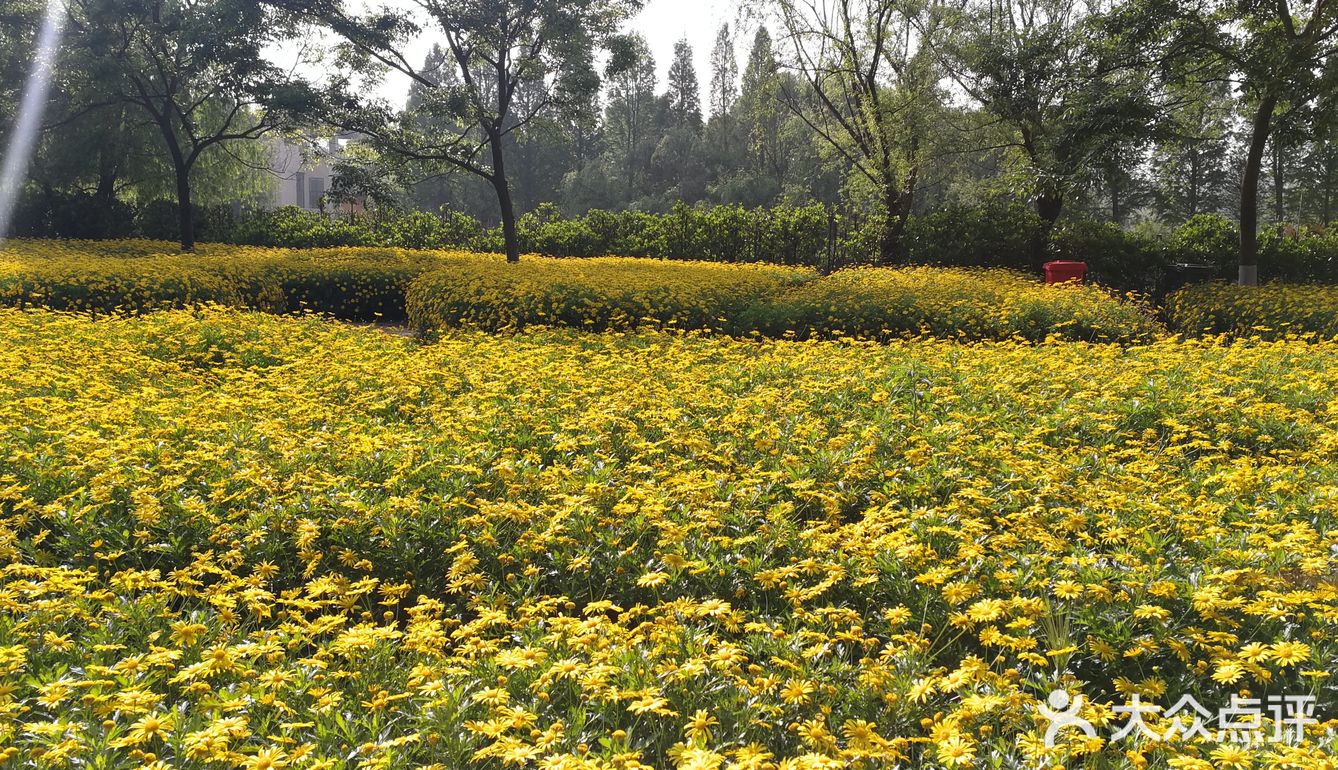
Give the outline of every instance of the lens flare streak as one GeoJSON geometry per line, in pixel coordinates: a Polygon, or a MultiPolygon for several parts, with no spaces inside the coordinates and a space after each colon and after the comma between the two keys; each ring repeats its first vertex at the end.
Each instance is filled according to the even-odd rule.
{"type": "Polygon", "coordinates": [[[25,179],[29,162],[41,128],[43,114],[67,15],[62,0],[48,0],[28,80],[11,134],[3,166],[0,170],[0,240],[7,236],[10,230],[14,209],[25,179]]]}

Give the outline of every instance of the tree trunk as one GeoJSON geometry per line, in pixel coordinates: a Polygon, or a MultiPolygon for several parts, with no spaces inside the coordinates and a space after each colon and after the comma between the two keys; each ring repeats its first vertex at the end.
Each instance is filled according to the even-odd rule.
{"type": "Polygon", "coordinates": [[[97,185],[94,194],[94,213],[97,220],[93,223],[94,231],[93,237],[100,238],[112,238],[123,237],[124,233],[118,232],[114,226],[115,185],[117,177],[114,170],[109,170],[105,163],[100,166],[97,185]]]}
{"type": "Polygon", "coordinates": [[[187,253],[192,253],[195,249],[195,237],[190,183],[189,178],[190,168],[181,164],[176,170],[176,179],[178,206],[179,230],[181,250],[187,253]]]}
{"type": "Polygon", "coordinates": [[[104,213],[109,212],[115,196],[115,184],[117,180],[116,170],[103,163],[100,168],[97,185],[94,193],[94,197],[100,209],[104,213]]]}
{"type": "Polygon", "coordinates": [[[1262,162],[1271,127],[1271,122],[1277,98],[1270,94],[1263,98],[1252,120],[1252,132],[1243,175],[1240,205],[1240,247],[1238,280],[1240,285],[1251,286],[1258,284],[1258,189],[1262,162]]]}
{"type": "Polygon", "coordinates": [[[189,157],[185,154],[169,121],[165,116],[160,116],[158,124],[173,165],[176,183],[180,247],[182,252],[191,253],[195,248],[195,239],[189,175],[194,162],[198,156],[198,150],[189,157]]]}
{"type": "Polygon", "coordinates": [[[890,265],[899,262],[902,256],[902,243],[911,196],[906,194],[900,187],[893,183],[886,186],[884,192],[885,217],[880,239],[878,265],[890,265]]]}
{"type": "Polygon", "coordinates": [[[1327,229],[1332,223],[1332,201],[1334,168],[1334,164],[1331,153],[1325,163],[1325,170],[1323,190],[1323,206],[1322,223],[1327,229]]]}
{"type": "Polygon", "coordinates": [[[506,250],[506,259],[508,263],[518,263],[521,259],[514,204],[508,181],[505,174],[504,153],[500,135],[491,135],[489,143],[491,148],[493,169],[490,179],[497,194],[506,250]]]}
{"type": "Polygon", "coordinates": [[[120,148],[123,128],[125,106],[121,105],[116,121],[116,132],[112,135],[105,137],[98,150],[98,180],[94,195],[98,214],[100,218],[99,227],[102,231],[99,237],[119,237],[120,233],[110,232],[113,208],[116,201],[116,189],[122,157],[120,148]]]}
{"type": "Polygon", "coordinates": [[[1189,191],[1187,216],[1191,218],[1199,213],[1200,167],[1200,157],[1197,148],[1191,151],[1189,191]]]}
{"type": "Polygon", "coordinates": [[[1041,270],[1046,260],[1050,235],[1053,231],[1062,212],[1064,201],[1062,194],[1055,192],[1040,193],[1036,200],[1036,212],[1041,221],[1041,225],[1032,241],[1031,261],[1034,269],[1041,270]]]}
{"type": "Polygon", "coordinates": [[[1274,190],[1275,222],[1281,225],[1285,220],[1285,183],[1283,172],[1282,154],[1279,140],[1273,141],[1273,182],[1274,190]]]}

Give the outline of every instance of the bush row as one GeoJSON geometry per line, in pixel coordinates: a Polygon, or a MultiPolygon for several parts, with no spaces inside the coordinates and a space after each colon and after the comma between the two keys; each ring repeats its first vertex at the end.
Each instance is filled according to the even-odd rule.
{"type": "Polygon", "coordinates": [[[630,329],[645,325],[691,329],[713,329],[740,336],[816,338],[848,337],[881,340],[924,335],[969,340],[1058,337],[1077,340],[1131,342],[1152,340],[1159,328],[1146,309],[1092,286],[1049,287],[1013,270],[974,268],[859,268],[817,278],[814,273],[780,267],[742,266],[622,259],[560,260],[533,258],[515,266],[499,261],[464,262],[424,274],[410,285],[407,306],[411,325],[425,334],[456,326],[516,331],[530,325],[558,325],[595,330],[630,329]]]}
{"type": "Polygon", "coordinates": [[[213,303],[282,313],[308,311],[354,321],[405,320],[404,296],[410,280],[456,256],[449,253],[430,253],[399,249],[320,249],[299,251],[206,245],[195,255],[173,254],[169,244],[143,241],[91,242],[9,242],[0,253],[0,306],[39,307],[96,314],[128,314],[213,303]]]}
{"type": "Polygon", "coordinates": [[[1068,339],[1096,341],[1150,341],[1159,331],[1151,313],[1132,298],[1124,301],[1095,286],[1071,284],[1048,287],[1016,271],[994,268],[936,268],[914,267],[895,269],[867,268],[842,271],[754,306],[743,316],[742,325],[768,336],[794,335],[800,338],[848,336],[867,339],[885,339],[918,333],[942,338],[983,339],[1006,339],[1018,337],[1037,341],[1053,334],[1068,339]]]}
{"type": "MultiPolygon", "coordinates": [[[[524,251],[554,256],[628,256],[720,262],[768,262],[829,270],[872,263],[876,252],[878,222],[855,215],[830,216],[822,206],[786,206],[764,209],[680,205],[667,214],[598,211],[566,218],[550,205],[521,217],[519,231],[524,251]]],[[[1032,252],[1037,239],[1044,237],[1047,258],[1080,260],[1090,263],[1095,280],[1120,290],[1161,291],[1165,266],[1179,261],[1218,265],[1222,277],[1233,275],[1238,233],[1234,223],[1217,215],[1201,215],[1176,228],[1145,225],[1130,229],[1098,222],[1064,222],[1045,237],[1038,217],[1026,206],[999,204],[979,207],[953,206],[910,219],[898,262],[942,266],[1003,267],[1034,271],[1032,252]]],[[[316,248],[371,246],[423,249],[503,250],[501,233],[460,212],[390,212],[371,217],[337,218],[293,208],[248,212],[218,207],[197,210],[198,240],[269,247],[316,248]]],[[[18,217],[18,235],[71,238],[142,236],[169,240],[177,236],[174,204],[157,200],[138,209],[118,202],[108,209],[87,196],[53,195],[28,200],[18,217]]],[[[1260,248],[1261,274],[1267,280],[1338,282],[1338,229],[1273,226],[1262,231],[1260,248]]]]}
{"type": "MultiPolygon", "coordinates": [[[[731,263],[760,262],[815,267],[867,261],[856,241],[863,236],[847,218],[835,221],[838,239],[836,256],[829,255],[829,213],[821,206],[746,209],[735,206],[699,207],[677,206],[670,214],[594,211],[576,218],[563,217],[550,205],[520,217],[518,231],[523,251],[557,257],[621,256],[731,263]]],[[[385,214],[375,217],[333,218],[293,208],[251,213],[225,230],[209,234],[213,239],[239,244],[298,248],[377,245],[427,249],[459,248],[482,252],[504,251],[501,229],[484,227],[480,222],[459,212],[385,214]]]]}
{"type": "MultiPolygon", "coordinates": [[[[495,330],[549,324],[596,330],[651,326],[717,330],[739,335],[882,338],[921,334],[969,339],[1043,338],[1054,333],[1068,339],[1135,341],[1155,336],[1157,329],[1146,306],[1094,286],[1047,287],[1017,271],[994,268],[856,268],[821,277],[813,269],[762,264],[730,264],[626,258],[559,259],[530,256],[511,266],[496,255],[377,247],[291,250],[206,244],[194,255],[178,255],[167,242],[129,241],[10,241],[0,248],[0,305],[108,314],[141,312],[213,303],[281,313],[316,312],[351,321],[408,321],[421,332],[463,325],[495,330]]],[[[1165,302],[1165,317],[1172,331],[1190,335],[1277,336],[1294,332],[1338,337],[1338,287],[1276,283],[1249,289],[1217,282],[1174,291],[1165,302]]]]}
{"type": "Polygon", "coordinates": [[[1155,326],[1143,309],[1094,287],[1046,287],[1021,273],[1000,269],[920,268],[853,269],[822,278],[810,268],[762,264],[729,264],[625,258],[562,259],[531,256],[512,266],[495,254],[374,248],[294,250],[206,245],[195,255],[173,254],[170,244],[139,241],[95,242],[13,241],[0,250],[0,305],[49,308],[98,314],[133,313],[214,303],[282,313],[311,311],[349,320],[408,321],[415,329],[427,333],[458,326],[508,331],[538,324],[596,330],[626,330],[642,326],[720,331],[737,335],[884,338],[925,334],[966,339],[1039,338],[1054,334],[1073,339],[1132,341],[1152,336],[1155,326]]]}
{"type": "Polygon", "coordinates": [[[457,262],[425,274],[410,285],[407,302],[411,325],[423,333],[461,325],[491,330],[518,330],[531,325],[567,326],[595,331],[632,329],[645,325],[685,329],[738,331],[739,319],[749,308],[815,278],[812,270],[766,265],[726,265],[703,262],[677,262],[632,258],[551,259],[534,257],[514,266],[496,258],[457,262]]]}
{"type": "Polygon", "coordinates": [[[1292,334],[1312,334],[1327,338],[1338,337],[1338,287],[1331,286],[1273,283],[1258,287],[1245,287],[1216,282],[1184,288],[1170,295],[1166,300],[1165,313],[1171,329],[1190,336],[1222,334],[1241,337],[1277,338],[1292,334]]]}

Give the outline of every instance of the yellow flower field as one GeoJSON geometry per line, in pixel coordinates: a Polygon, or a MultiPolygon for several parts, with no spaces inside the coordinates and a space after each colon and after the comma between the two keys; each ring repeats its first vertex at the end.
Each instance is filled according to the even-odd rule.
{"type": "Polygon", "coordinates": [[[204,308],[101,321],[43,311],[0,311],[0,767],[129,769],[714,768],[1337,768],[1338,683],[1338,344],[1161,342],[1131,347],[1076,343],[752,342],[694,335],[448,332],[431,345],[325,321],[204,308]],[[1239,742],[1219,734],[1113,740],[1131,696],[1166,706],[1187,695],[1212,708],[1267,694],[1313,697],[1319,709],[1295,740],[1239,742]],[[1084,698],[1080,714],[1100,735],[1066,731],[1050,749],[1039,708],[1056,689],[1084,698]]]}
{"type": "Polygon", "coordinates": [[[1150,311],[1138,298],[1118,298],[1099,286],[1074,284],[1046,285],[1018,271],[990,268],[905,267],[896,269],[872,268],[845,270],[774,297],[750,310],[743,325],[772,336],[795,335],[801,338],[850,336],[865,339],[885,339],[905,336],[907,330],[945,338],[972,339],[1008,339],[1016,337],[1037,340],[1052,336],[1085,341],[1149,341],[1163,332],[1150,311]]]}
{"type": "Polygon", "coordinates": [[[1170,296],[1167,301],[1167,314],[1173,329],[1184,334],[1226,334],[1241,337],[1277,338],[1292,335],[1313,335],[1330,339],[1338,337],[1338,286],[1272,283],[1256,287],[1242,287],[1221,283],[1209,283],[1188,287],[1170,296]]]}
{"type": "Polygon", "coordinates": [[[461,326],[492,331],[519,330],[535,325],[562,326],[590,330],[627,330],[645,326],[739,331],[738,317],[752,305],[818,278],[812,270],[765,264],[731,264],[608,257],[573,259],[526,258],[517,266],[498,259],[481,257],[473,260],[457,260],[423,275],[408,286],[406,301],[409,321],[417,330],[430,333],[461,326]]]}

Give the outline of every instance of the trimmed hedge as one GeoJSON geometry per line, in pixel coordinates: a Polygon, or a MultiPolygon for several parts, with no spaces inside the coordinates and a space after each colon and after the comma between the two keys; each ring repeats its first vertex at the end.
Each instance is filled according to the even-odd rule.
{"type": "Polygon", "coordinates": [[[1160,332],[1149,311],[1131,299],[1120,299],[1093,285],[1047,286],[1023,274],[998,268],[918,268],[871,268],[842,271],[751,308],[741,319],[741,326],[768,336],[827,337],[851,337],[882,340],[917,335],[967,339],[1043,339],[1052,336],[1075,340],[1132,342],[1151,340],[1160,332]]]}
{"type": "Polygon", "coordinates": [[[1169,325],[1173,331],[1191,336],[1221,334],[1272,339],[1293,335],[1311,334],[1326,338],[1338,337],[1338,286],[1271,283],[1255,288],[1217,282],[1187,287],[1168,296],[1165,309],[1169,325]]]}
{"type": "Polygon", "coordinates": [[[451,258],[450,254],[379,248],[373,249],[280,250],[205,245],[194,255],[177,254],[169,243],[145,241],[95,242],[58,242],[10,241],[0,252],[0,306],[39,307],[96,314],[130,314],[211,303],[282,313],[308,311],[353,321],[405,320],[404,296],[408,285],[417,276],[451,258]]]}
{"type": "Polygon", "coordinates": [[[560,259],[528,255],[516,266],[493,254],[372,248],[291,250],[205,245],[194,255],[173,254],[171,245],[159,242],[65,242],[13,241],[0,248],[0,305],[108,314],[130,314],[211,303],[282,313],[315,312],[346,320],[407,322],[423,333],[461,325],[499,331],[547,324],[591,330],[623,330],[645,326],[718,331],[739,335],[886,338],[924,334],[963,339],[1042,339],[1049,336],[1098,341],[1135,341],[1154,336],[1157,327],[1143,308],[1093,287],[1047,287],[1019,272],[980,268],[867,268],[842,271],[821,279],[813,269],[764,264],[729,264],[625,258],[560,259]]]}
{"type": "Polygon", "coordinates": [[[460,325],[490,330],[515,330],[534,325],[560,325],[596,331],[633,329],[643,325],[703,330],[730,330],[736,318],[750,306],[816,277],[811,270],[765,265],[726,265],[703,262],[674,262],[628,258],[556,259],[532,257],[512,265],[499,258],[481,257],[474,260],[460,261],[425,274],[410,285],[407,300],[410,324],[422,333],[460,325]]]}

